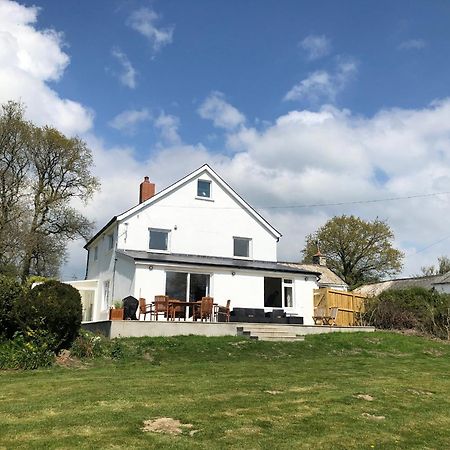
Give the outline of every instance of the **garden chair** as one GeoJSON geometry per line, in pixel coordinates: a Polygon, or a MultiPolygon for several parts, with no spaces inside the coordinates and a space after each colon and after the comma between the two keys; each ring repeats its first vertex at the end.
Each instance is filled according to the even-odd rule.
{"type": "Polygon", "coordinates": [[[139,320],[142,314],[143,316],[144,314],[144,322],[147,314],[150,314],[150,318],[151,318],[152,310],[152,306],[153,305],[149,304],[147,306],[145,298],[140,298],[139,301],[139,320]]]}
{"type": "Polygon", "coordinates": [[[221,321],[220,318],[224,318],[224,320],[222,321],[229,322],[230,320],[230,305],[231,301],[229,298],[226,303],[226,306],[217,305],[216,309],[216,313],[217,321],[221,321]]]}
{"type": "Polygon", "coordinates": [[[154,317],[157,322],[159,315],[163,315],[168,321],[170,319],[171,313],[169,301],[169,297],[165,295],[156,295],[155,300],[152,305],[152,309],[150,313],[151,317],[154,317]]]}
{"type": "Polygon", "coordinates": [[[194,305],[193,314],[193,320],[196,321],[197,319],[204,320],[212,320],[213,312],[213,297],[202,297],[201,302],[194,305]]]}
{"type": "Polygon", "coordinates": [[[315,314],[313,318],[315,325],[319,325],[317,324],[323,325],[336,326],[336,321],[337,315],[339,308],[337,307],[332,307],[331,306],[330,311],[329,315],[327,312],[327,308],[316,308],[315,310],[315,314]]]}

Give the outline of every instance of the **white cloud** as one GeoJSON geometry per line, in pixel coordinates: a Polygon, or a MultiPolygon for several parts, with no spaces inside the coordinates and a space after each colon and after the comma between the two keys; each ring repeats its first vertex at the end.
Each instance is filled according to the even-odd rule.
{"type": "Polygon", "coordinates": [[[172,42],[173,38],[174,27],[173,26],[162,28],[158,28],[156,24],[160,19],[160,15],[150,8],[143,7],[132,12],[127,21],[127,24],[133,29],[146,37],[151,44],[153,49],[155,52],[172,42]]]}
{"type": "Polygon", "coordinates": [[[120,113],[113,118],[109,123],[111,127],[123,132],[130,134],[134,134],[136,131],[139,124],[143,122],[151,120],[151,115],[147,108],[143,108],[139,110],[126,110],[120,113]]]}
{"type": "Polygon", "coordinates": [[[212,120],[215,127],[226,129],[230,130],[237,127],[245,122],[245,116],[237,109],[226,101],[223,93],[217,91],[213,91],[209,95],[199,107],[198,112],[202,118],[212,120]]]}
{"type": "Polygon", "coordinates": [[[178,132],[179,124],[179,118],[172,115],[168,115],[163,112],[161,112],[159,116],[154,120],[154,125],[160,132],[161,138],[164,144],[177,145],[181,143],[181,139],[178,132]]]}
{"type": "Polygon", "coordinates": [[[62,51],[63,43],[63,35],[53,30],[38,30],[35,26],[39,10],[35,7],[25,7],[13,1],[0,0],[0,103],[10,100],[22,101],[27,107],[26,113],[28,118],[41,125],[46,124],[52,125],[68,134],[83,133],[91,128],[93,119],[93,113],[78,102],[62,98],[45,83],[49,81],[56,81],[60,79],[69,62],[69,56],[62,51]]]}
{"type": "Polygon", "coordinates": [[[122,71],[118,78],[122,84],[131,89],[135,88],[137,84],[136,80],[137,72],[126,55],[126,54],[122,52],[119,48],[113,48],[111,52],[113,56],[119,63],[121,65],[122,71]]]}
{"type": "Polygon", "coordinates": [[[407,40],[400,43],[397,48],[400,50],[420,50],[426,47],[426,41],[422,39],[409,39],[411,40],[407,40]]]}
{"type": "Polygon", "coordinates": [[[324,35],[315,35],[311,34],[304,38],[298,45],[307,53],[308,60],[314,60],[319,59],[329,54],[331,49],[331,44],[329,39],[324,35]]]}
{"type": "Polygon", "coordinates": [[[292,87],[284,96],[284,100],[291,101],[306,101],[314,104],[322,102],[334,102],[337,96],[347,85],[350,80],[354,77],[357,72],[357,63],[353,60],[342,60],[338,62],[335,72],[331,73],[323,70],[313,72],[307,77],[292,87]]]}
{"type": "MultiPolygon", "coordinates": [[[[307,234],[312,232],[335,214],[355,214],[370,220],[379,217],[388,221],[396,234],[396,244],[407,253],[405,275],[418,273],[421,266],[433,263],[437,256],[448,253],[448,241],[443,241],[421,253],[423,248],[447,236],[450,217],[450,196],[446,195],[398,201],[335,206],[302,208],[294,206],[397,197],[420,193],[450,191],[450,99],[445,99],[422,109],[397,109],[383,110],[371,117],[363,117],[329,106],[324,106],[317,111],[295,110],[281,116],[268,126],[257,128],[240,127],[234,131],[226,131],[230,146],[221,153],[210,152],[202,143],[191,145],[183,143],[178,131],[179,119],[163,113],[154,121],[162,132],[161,143],[146,161],[137,160],[131,149],[123,148],[104,149],[102,144],[90,139],[88,143],[95,153],[96,172],[102,180],[102,191],[88,207],[86,214],[97,219],[99,228],[112,216],[136,204],[139,184],[144,175],[149,175],[160,190],[207,161],[240,194],[260,211],[283,235],[279,245],[279,258],[283,260],[298,260],[307,234]],[[376,179],[379,170],[386,174],[382,183],[376,179]]],[[[86,259],[84,254],[65,272],[71,276],[77,263],[80,275],[86,259]]]]}

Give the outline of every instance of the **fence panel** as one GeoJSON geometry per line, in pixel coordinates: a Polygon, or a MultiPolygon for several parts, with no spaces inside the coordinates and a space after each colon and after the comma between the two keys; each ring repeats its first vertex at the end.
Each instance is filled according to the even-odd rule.
{"type": "Polygon", "coordinates": [[[335,307],[339,309],[336,319],[336,324],[339,326],[354,326],[360,324],[360,316],[364,309],[364,301],[366,297],[361,295],[350,292],[341,291],[324,288],[314,289],[314,308],[325,308],[330,314],[330,308],[335,307]]]}

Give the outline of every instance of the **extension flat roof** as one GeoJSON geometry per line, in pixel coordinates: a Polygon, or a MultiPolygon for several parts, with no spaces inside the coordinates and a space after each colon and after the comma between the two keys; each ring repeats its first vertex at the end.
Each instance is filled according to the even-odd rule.
{"type": "Polygon", "coordinates": [[[170,263],[201,266],[243,269],[291,273],[296,273],[320,277],[321,273],[317,271],[307,270],[301,268],[287,265],[282,263],[266,261],[238,259],[232,258],[179,254],[153,253],[152,252],[133,250],[117,250],[117,253],[124,255],[138,261],[145,261],[159,263],[170,263]]]}

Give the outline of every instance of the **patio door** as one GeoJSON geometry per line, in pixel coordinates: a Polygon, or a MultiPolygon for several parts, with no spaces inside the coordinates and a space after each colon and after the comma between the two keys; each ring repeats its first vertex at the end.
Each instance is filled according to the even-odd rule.
{"type": "MultiPolygon", "coordinates": [[[[199,301],[202,297],[210,295],[210,274],[176,272],[166,271],[166,294],[171,298],[190,302],[199,301]]],[[[186,318],[192,317],[193,312],[191,307],[186,308],[186,318]]]]}

